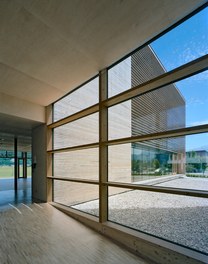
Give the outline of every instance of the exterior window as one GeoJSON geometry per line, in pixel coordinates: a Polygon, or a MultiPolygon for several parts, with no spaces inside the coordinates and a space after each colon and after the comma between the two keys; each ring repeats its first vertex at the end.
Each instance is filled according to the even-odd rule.
{"type": "Polygon", "coordinates": [[[99,76],[79,87],[68,95],[53,104],[54,121],[52,125],[53,133],[53,148],[49,154],[53,153],[53,183],[54,201],[79,211],[98,217],[100,222],[110,221],[191,249],[204,254],[208,254],[207,240],[208,194],[208,73],[205,55],[208,53],[208,7],[150,43],[137,50],[117,64],[103,70],[99,76]]]}
{"type": "Polygon", "coordinates": [[[99,95],[98,91],[99,89],[98,83],[99,81],[98,77],[97,77],[87,83],[68,95],[56,102],[53,106],[54,109],[53,114],[54,121],[57,121],[84,109],[98,103],[98,99],[99,95]],[[88,96],[83,96],[83,94],[87,95],[88,96]]]}
{"type": "Polygon", "coordinates": [[[90,214],[95,216],[99,216],[98,209],[93,211],[93,210],[89,211],[89,208],[86,207],[86,203],[87,201],[91,201],[93,200],[98,201],[98,186],[94,185],[86,184],[71,182],[65,182],[58,180],[54,180],[54,202],[56,202],[73,208],[90,214]]]}
{"type": "Polygon", "coordinates": [[[58,127],[54,129],[54,149],[76,146],[96,142],[98,142],[98,114],[96,113],[77,120],[58,127]]]}
{"type": "Polygon", "coordinates": [[[54,176],[62,176],[67,178],[86,179],[98,180],[98,149],[96,148],[93,148],[89,149],[85,149],[67,152],[57,153],[54,154],[54,176]]]}
{"type": "Polygon", "coordinates": [[[177,195],[136,190],[126,190],[123,192],[117,190],[111,187],[109,191],[110,192],[118,193],[110,196],[109,197],[109,209],[108,213],[110,221],[138,230],[144,233],[153,235],[153,236],[165,239],[167,241],[171,241],[177,244],[199,251],[203,253],[207,253],[207,233],[206,233],[207,228],[206,224],[208,204],[207,199],[177,195]]]}
{"type": "Polygon", "coordinates": [[[169,71],[189,62],[194,60],[204,55],[208,54],[208,31],[207,33],[208,22],[207,18],[208,14],[208,8],[206,8],[190,18],[161,37],[154,41],[150,45],[161,62],[166,71],[169,71]]]}

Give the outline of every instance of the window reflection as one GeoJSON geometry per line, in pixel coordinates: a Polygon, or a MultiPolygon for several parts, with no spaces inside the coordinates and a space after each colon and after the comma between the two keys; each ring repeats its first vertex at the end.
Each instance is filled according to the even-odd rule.
{"type": "Polygon", "coordinates": [[[141,184],[155,185],[159,182],[166,182],[166,186],[178,188],[186,188],[185,184],[187,178],[196,182],[196,183],[187,185],[187,188],[208,190],[208,145],[206,145],[208,138],[208,133],[185,136],[159,139],[139,142],[109,146],[108,149],[108,159],[109,169],[108,171],[109,181],[124,182],[128,183],[141,184]],[[197,185],[196,180],[204,179],[205,188],[202,184],[197,185]],[[177,179],[182,179],[179,181],[174,181],[177,179]]]}

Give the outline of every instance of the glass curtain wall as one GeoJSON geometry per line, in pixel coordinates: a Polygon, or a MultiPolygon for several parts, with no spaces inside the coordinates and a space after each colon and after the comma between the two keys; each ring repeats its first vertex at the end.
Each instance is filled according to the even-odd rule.
{"type": "Polygon", "coordinates": [[[53,145],[53,179],[54,201],[84,212],[100,217],[100,222],[110,221],[194,250],[208,255],[208,228],[207,224],[208,216],[208,84],[207,64],[208,60],[208,8],[206,7],[166,33],[136,51],[118,63],[101,72],[100,76],[93,79],[54,104],[53,145]],[[104,218],[100,216],[99,210],[104,210],[104,218]],[[105,96],[98,93],[99,89],[109,96],[105,96]],[[103,80],[107,80],[107,85],[103,80]]]}
{"type": "MultiPolygon", "coordinates": [[[[97,200],[99,196],[98,189],[99,191],[98,183],[99,171],[98,173],[99,160],[98,144],[99,138],[99,126],[98,107],[94,109],[92,106],[98,104],[99,85],[98,84],[99,78],[96,77],[55,103],[53,107],[53,120],[58,123],[58,126],[53,129],[53,147],[54,151],[53,158],[53,176],[57,179],[53,181],[53,200],[58,203],[68,206],[78,205],[90,201],[97,200]],[[59,121],[63,121],[66,117],[74,117],[68,120],[59,126],[59,121]],[[84,109],[90,109],[94,110],[86,114],[84,109]]],[[[96,211],[94,215],[99,216],[96,211]]]]}

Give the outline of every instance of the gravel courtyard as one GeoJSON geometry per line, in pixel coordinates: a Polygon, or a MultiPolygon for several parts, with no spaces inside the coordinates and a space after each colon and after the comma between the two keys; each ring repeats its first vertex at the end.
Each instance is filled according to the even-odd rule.
{"type": "MultiPolygon", "coordinates": [[[[141,231],[176,243],[199,251],[208,254],[208,199],[204,198],[188,197],[181,195],[177,195],[136,190],[130,190],[119,194],[113,195],[109,197],[109,205],[108,218],[109,220],[141,231]]],[[[208,191],[208,179],[204,178],[192,178],[184,177],[153,185],[155,186],[161,186],[183,188],[189,189],[206,190],[208,191]]],[[[88,202],[74,206],[72,207],[94,215],[98,215],[98,200],[88,202]]]]}

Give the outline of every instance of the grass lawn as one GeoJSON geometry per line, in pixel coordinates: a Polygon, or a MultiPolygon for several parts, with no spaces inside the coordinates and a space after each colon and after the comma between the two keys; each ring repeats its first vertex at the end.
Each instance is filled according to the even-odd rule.
{"type": "MultiPolygon", "coordinates": [[[[14,176],[14,166],[0,166],[0,178],[13,178],[14,176]]],[[[27,167],[27,175],[30,176],[31,176],[31,167],[27,167]]],[[[22,165],[20,168],[21,174],[22,172],[22,165]]]]}

